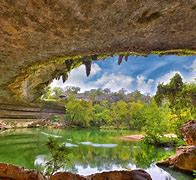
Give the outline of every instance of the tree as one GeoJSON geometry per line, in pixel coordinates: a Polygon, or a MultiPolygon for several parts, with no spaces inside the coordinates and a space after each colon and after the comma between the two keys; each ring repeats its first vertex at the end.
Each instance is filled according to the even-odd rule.
{"type": "Polygon", "coordinates": [[[176,73],[174,77],[171,78],[169,83],[165,85],[163,83],[158,85],[157,90],[155,97],[156,102],[160,107],[164,105],[164,101],[169,103],[169,106],[173,114],[173,117],[176,117],[170,122],[173,122],[172,126],[173,126],[177,134],[180,136],[180,134],[179,129],[182,124],[187,121],[187,120],[196,118],[196,90],[196,84],[194,83],[183,83],[182,79],[180,75],[176,73]]]}
{"type": "Polygon", "coordinates": [[[49,86],[47,87],[46,87],[45,91],[44,89],[45,92],[42,97],[42,99],[48,99],[52,98],[52,90],[50,86],[49,86]]]}
{"type": "Polygon", "coordinates": [[[67,86],[65,92],[67,95],[73,95],[78,93],[79,91],[80,93],[80,87],[71,86],[67,86]]]}
{"type": "Polygon", "coordinates": [[[112,91],[108,88],[105,88],[104,90],[103,88],[103,92],[106,94],[110,94],[111,92],[112,91]]]}
{"type": "Polygon", "coordinates": [[[64,144],[60,145],[54,138],[50,137],[49,137],[46,145],[48,148],[51,154],[51,159],[48,161],[47,161],[45,169],[46,170],[45,175],[47,176],[51,176],[61,168],[63,168],[68,160],[68,154],[69,152],[67,148],[64,144]]]}
{"type": "Polygon", "coordinates": [[[144,104],[140,102],[129,102],[128,105],[128,120],[127,118],[128,122],[127,123],[130,129],[134,129],[141,130],[142,126],[143,128],[144,122],[144,118],[140,117],[142,116],[142,110],[144,106],[144,104]]]}
{"type": "Polygon", "coordinates": [[[65,93],[63,89],[59,87],[56,87],[52,89],[52,93],[53,97],[57,98],[58,99],[60,95],[66,94],[65,93]]]}
{"type": "Polygon", "coordinates": [[[127,121],[128,113],[128,109],[127,104],[126,102],[121,100],[122,101],[119,101],[115,103],[112,104],[111,109],[111,116],[113,120],[112,119],[113,124],[115,124],[118,129],[120,127],[120,125],[124,124],[122,123],[127,121]]]}
{"type": "Polygon", "coordinates": [[[155,100],[159,106],[161,105],[164,99],[168,99],[171,106],[173,108],[177,110],[178,107],[177,106],[179,103],[179,98],[181,94],[183,87],[183,82],[181,76],[177,73],[171,78],[169,83],[165,85],[163,83],[158,85],[157,90],[155,97],[155,100]]]}
{"type": "Polygon", "coordinates": [[[92,119],[93,107],[91,102],[88,102],[83,100],[79,100],[74,97],[75,96],[70,96],[67,101],[66,105],[66,120],[75,125],[82,127],[88,127],[89,125],[90,120],[92,119]]]}
{"type": "Polygon", "coordinates": [[[147,105],[143,108],[143,112],[142,117],[145,118],[145,124],[143,129],[146,135],[146,140],[150,143],[156,144],[160,142],[160,138],[162,138],[167,129],[165,124],[164,122],[167,118],[167,116],[162,109],[158,107],[155,101],[153,101],[148,105],[147,105]]]}
{"type": "Polygon", "coordinates": [[[142,95],[140,91],[138,90],[136,90],[129,94],[130,98],[129,96],[130,100],[131,101],[136,102],[140,101],[141,103],[142,99],[142,95]]]}
{"type": "Polygon", "coordinates": [[[110,110],[108,106],[108,102],[104,101],[103,100],[100,104],[96,104],[94,105],[93,114],[94,112],[92,124],[97,126],[101,126],[109,124],[111,119],[110,114],[110,110]]]}

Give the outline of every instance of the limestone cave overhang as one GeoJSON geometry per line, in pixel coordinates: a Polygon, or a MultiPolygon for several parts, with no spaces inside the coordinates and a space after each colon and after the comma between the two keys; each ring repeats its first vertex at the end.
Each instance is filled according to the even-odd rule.
{"type": "Polygon", "coordinates": [[[120,59],[132,55],[140,55],[145,56],[152,53],[162,55],[166,54],[189,55],[196,55],[196,1],[194,0],[131,0],[2,0],[0,4],[0,101],[6,102],[13,101],[26,101],[30,102],[35,100],[43,94],[44,89],[53,79],[62,76],[66,81],[68,71],[82,64],[86,64],[88,76],[91,61],[95,60],[99,60],[109,56],[118,55],[120,59]]]}

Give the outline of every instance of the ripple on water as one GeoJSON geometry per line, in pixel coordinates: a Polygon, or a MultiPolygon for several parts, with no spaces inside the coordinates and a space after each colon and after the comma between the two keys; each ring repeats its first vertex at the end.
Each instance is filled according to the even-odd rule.
{"type": "Polygon", "coordinates": [[[117,146],[117,144],[101,144],[89,142],[80,142],[80,144],[85,145],[87,145],[95,147],[102,147],[109,148],[113,148],[117,146]]]}
{"type": "Polygon", "coordinates": [[[78,145],[70,143],[65,143],[64,145],[67,147],[78,147],[78,145]]]}
{"type": "Polygon", "coordinates": [[[43,134],[49,137],[60,138],[62,138],[62,136],[57,135],[44,132],[41,132],[41,134],[43,134]]]}

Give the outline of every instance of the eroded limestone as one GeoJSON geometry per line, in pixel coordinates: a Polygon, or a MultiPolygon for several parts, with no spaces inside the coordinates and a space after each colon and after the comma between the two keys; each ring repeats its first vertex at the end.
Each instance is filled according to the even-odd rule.
{"type": "Polygon", "coordinates": [[[150,53],[169,54],[195,54],[196,44],[195,38],[196,24],[196,10],[195,12],[196,3],[194,0],[158,1],[149,0],[147,4],[145,0],[88,0],[84,1],[78,0],[64,0],[60,1],[52,0],[26,0],[20,1],[0,1],[0,101],[33,101],[42,94],[44,89],[53,79],[63,75],[63,80],[67,80],[67,73],[70,68],[62,65],[64,61],[69,59],[77,61],[78,57],[83,57],[97,55],[109,56],[116,53],[120,55],[124,53],[145,55],[150,53]]]}

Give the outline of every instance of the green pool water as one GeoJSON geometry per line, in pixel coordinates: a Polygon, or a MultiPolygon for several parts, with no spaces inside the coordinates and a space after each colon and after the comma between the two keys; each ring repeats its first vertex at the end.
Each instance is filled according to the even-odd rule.
{"type": "Polygon", "coordinates": [[[36,169],[40,170],[43,169],[44,162],[50,157],[49,151],[45,145],[49,136],[52,136],[69,148],[71,152],[67,155],[70,161],[64,168],[64,170],[84,175],[89,175],[94,173],[113,170],[132,169],[141,168],[146,170],[151,176],[153,180],[189,180],[193,179],[191,176],[169,169],[164,170],[156,166],[155,162],[163,159],[173,154],[176,150],[168,148],[157,148],[153,146],[148,146],[138,142],[123,141],[118,138],[124,135],[137,133],[132,131],[103,130],[91,129],[18,129],[16,130],[0,131],[0,162],[6,162],[32,169],[36,169]]]}

